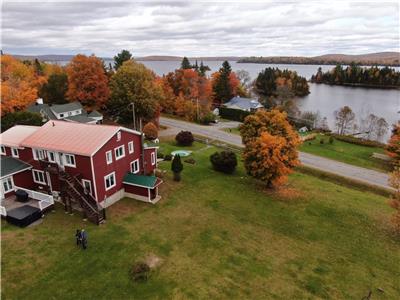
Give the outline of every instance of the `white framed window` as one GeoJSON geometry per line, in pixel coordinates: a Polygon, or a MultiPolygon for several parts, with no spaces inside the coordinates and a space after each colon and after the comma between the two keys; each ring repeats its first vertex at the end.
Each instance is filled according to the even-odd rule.
{"type": "Polygon", "coordinates": [[[120,141],[121,139],[121,134],[120,130],[117,134],[117,141],[120,141]]]}
{"type": "Polygon", "coordinates": [[[63,118],[64,116],[64,114],[62,113],[58,115],[60,116],[58,117],[63,118]]]}
{"type": "Polygon", "coordinates": [[[76,110],[75,112],[76,114],[80,114],[80,110],[76,110]]]}
{"type": "Polygon", "coordinates": [[[37,183],[42,184],[46,184],[45,177],[45,175],[43,171],[37,170],[33,169],[35,170],[32,170],[33,178],[34,182],[37,183]]]}
{"type": "Polygon", "coordinates": [[[5,146],[0,146],[0,154],[2,155],[6,155],[6,151],[5,146]]]}
{"type": "Polygon", "coordinates": [[[139,172],[139,159],[137,159],[131,162],[131,172],[135,174],[139,172]]]}
{"type": "Polygon", "coordinates": [[[121,146],[117,148],[115,148],[115,154],[116,160],[118,160],[124,157],[125,155],[125,149],[123,144],[122,146],[121,146]]]}
{"type": "Polygon", "coordinates": [[[55,153],[51,151],[47,151],[47,155],[49,162],[53,162],[54,163],[56,162],[55,157],[55,153]]]}
{"type": "Polygon", "coordinates": [[[19,158],[19,150],[16,148],[11,148],[11,152],[13,157],[19,158]]]}
{"type": "Polygon", "coordinates": [[[86,191],[91,195],[92,195],[92,192],[91,181],[86,179],[82,179],[82,184],[86,191]]]}
{"type": "Polygon", "coordinates": [[[134,146],[133,141],[132,141],[128,143],[128,150],[129,154],[130,154],[134,152],[134,146]]]}
{"type": "Polygon", "coordinates": [[[151,164],[154,165],[155,165],[156,161],[155,156],[155,152],[152,152],[151,155],[151,164]]]}
{"type": "Polygon", "coordinates": [[[112,188],[116,185],[115,174],[115,172],[113,172],[108,175],[104,177],[105,187],[106,191],[112,188]]]}
{"type": "Polygon", "coordinates": [[[38,160],[41,159],[41,160],[45,158],[45,152],[42,150],[36,149],[32,149],[33,155],[34,160],[38,160]]]}
{"type": "Polygon", "coordinates": [[[14,190],[14,186],[12,176],[10,176],[6,178],[1,180],[2,183],[3,193],[7,193],[13,190],[14,190]]]}
{"type": "Polygon", "coordinates": [[[66,154],[64,155],[65,161],[65,166],[74,167],[76,167],[75,156],[76,155],[70,154],[66,154]]]}
{"type": "Polygon", "coordinates": [[[107,151],[106,154],[106,160],[107,164],[111,164],[113,160],[112,157],[112,151],[110,150],[111,151],[107,151]]]}

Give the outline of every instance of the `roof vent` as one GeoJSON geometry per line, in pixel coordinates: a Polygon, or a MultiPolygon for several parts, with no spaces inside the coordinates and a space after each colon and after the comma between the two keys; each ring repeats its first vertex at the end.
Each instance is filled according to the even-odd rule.
{"type": "Polygon", "coordinates": [[[36,104],[43,104],[43,99],[42,98],[38,98],[37,100],[36,98],[36,104]]]}
{"type": "Polygon", "coordinates": [[[53,121],[52,124],[53,128],[55,125],[55,123],[53,121]]]}

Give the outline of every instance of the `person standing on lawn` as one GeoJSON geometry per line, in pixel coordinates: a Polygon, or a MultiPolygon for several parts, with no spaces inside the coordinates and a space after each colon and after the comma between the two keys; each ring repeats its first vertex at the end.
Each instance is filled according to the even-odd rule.
{"type": "Polygon", "coordinates": [[[83,249],[86,249],[87,247],[87,234],[85,230],[83,228],[81,231],[81,241],[83,249]]]}
{"type": "Polygon", "coordinates": [[[81,245],[82,239],[81,235],[81,231],[82,230],[78,229],[77,228],[75,236],[76,238],[76,245],[79,247],[81,245]]]}

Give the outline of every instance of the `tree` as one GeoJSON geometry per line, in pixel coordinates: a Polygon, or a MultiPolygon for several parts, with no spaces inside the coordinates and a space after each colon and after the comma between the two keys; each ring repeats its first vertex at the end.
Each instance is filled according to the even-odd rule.
{"type": "Polygon", "coordinates": [[[68,89],[68,78],[66,73],[56,73],[50,75],[46,83],[42,87],[39,92],[39,96],[44,99],[45,103],[58,104],[63,104],[68,102],[66,98],[66,94],[68,89]]]}
{"type": "Polygon", "coordinates": [[[284,182],[291,169],[299,164],[298,159],[297,146],[301,143],[298,135],[287,120],[287,113],[276,110],[269,111],[259,110],[255,114],[247,116],[240,128],[240,131],[245,148],[243,153],[244,163],[247,173],[252,176],[265,182],[269,187],[278,185],[284,182]]]}
{"type": "Polygon", "coordinates": [[[152,140],[156,139],[158,136],[158,130],[156,126],[151,122],[148,122],[143,128],[143,132],[145,135],[147,139],[152,140]]]}
{"type": "Polygon", "coordinates": [[[110,93],[108,85],[108,79],[104,71],[102,60],[93,55],[88,56],[77,54],[70,62],[67,66],[68,86],[67,97],[69,101],[78,101],[87,108],[91,109],[102,108],[106,103],[109,97],[110,93]]]}
{"type": "Polygon", "coordinates": [[[229,101],[233,96],[235,91],[231,85],[230,79],[231,71],[232,73],[231,67],[228,61],[224,61],[222,65],[222,66],[218,72],[213,74],[213,81],[212,85],[214,97],[217,103],[225,103],[229,101]]]}
{"type": "Polygon", "coordinates": [[[43,124],[42,119],[43,119],[41,115],[37,113],[33,113],[25,111],[17,111],[19,112],[14,112],[8,113],[3,116],[1,120],[1,131],[3,132],[8,129],[16,125],[25,125],[40,126],[43,124]]]}
{"type": "Polygon", "coordinates": [[[400,167],[400,122],[397,123],[397,124],[393,126],[392,134],[390,139],[386,147],[387,154],[393,159],[393,163],[395,167],[396,166],[400,167]]]}
{"type": "Polygon", "coordinates": [[[129,60],[122,65],[112,77],[110,82],[111,96],[109,101],[107,104],[107,109],[110,115],[115,117],[117,121],[126,124],[132,124],[133,120],[132,113],[132,102],[134,105],[137,123],[140,118],[146,121],[150,121],[155,117],[158,110],[159,101],[162,99],[162,90],[159,84],[156,82],[154,73],[148,69],[142,64],[129,60]]]}
{"type": "Polygon", "coordinates": [[[174,155],[171,165],[171,169],[173,172],[174,176],[174,180],[176,181],[180,181],[181,179],[180,173],[181,173],[183,169],[183,165],[182,163],[179,155],[174,155]]]}
{"type": "Polygon", "coordinates": [[[181,64],[181,69],[191,69],[192,67],[192,66],[189,61],[187,57],[183,57],[181,64]]]}
{"type": "Polygon", "coordinates": [[[235,170],[237,165],[237,160],[236,155],[234,152],[230,151],[223,151],[219,152],[216,152],[210,156],[210,160],[215,170],[221,172],[228,174],[232,174],[235,170]]]}
{"type": "Polygon", "coordinates": [[[400,234],[400,168],[396,167],[394,171],[390,174],[390,178],[389,180],[390,186],[394,188],[395,190],[390,200],[390,206],[395,209],[395,213],[392,216],[392,223],[394,226],[395,231],[400,234]]]}
{"type": "Polygon", "coordinates": [[[201,61],[199,69],[199,71],[198,71],[200,76],[204,77],[206,76],[206,72],[212,70],[209,67],[209,66],[203,64],[203,61],[201,61]]]}
{"type": "Polygon", "coordinates": [[[336,125],[337,133],[342,135],[348,133],[354,128],[355,120],[355,115],[351,108],[347,106],[343,106],[340,110],[334,112],[336,125]]]}
{"type": "Polygon", "coordinates": [[[176,135],[175,139],[178,145],[183,146],[190,146],[193,144],[194,140],[193,134],[189,131],[181,131],[176,135]]]}
{"type": "Polygon", "coordinates": [[[132,54],[127,50],[123,50],[115,56],[114,57],[114,66],[115,70],[119,70],[117,69],[122,66],[124,62],[132,59],[132,54]]]}

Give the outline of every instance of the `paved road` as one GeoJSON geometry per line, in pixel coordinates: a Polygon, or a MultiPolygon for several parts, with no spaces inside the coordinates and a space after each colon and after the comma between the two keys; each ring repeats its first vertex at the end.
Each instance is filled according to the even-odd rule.
{"type": "MultiPolygon", "coordinates": [[[[370,184],[386,188],[390,188],[388,184],[388,175],[384,173],[359,167],[336,161],[306,153],[300,151],[299,156],[302,163],[306,166],[332,173],[370,184]]],[[[237,146],[243,147],[240,136],[219,130],[227,127],[226,124],[222,123],[209,126],[205,126],[178,120],[162,117],[161,117],[159,122],[163,125],[169,128],[160,132],[160,135],[168,136],[169,135],[174,135],[182,130],[188,130],[195,134],[203,136],[237,146]]]]}

